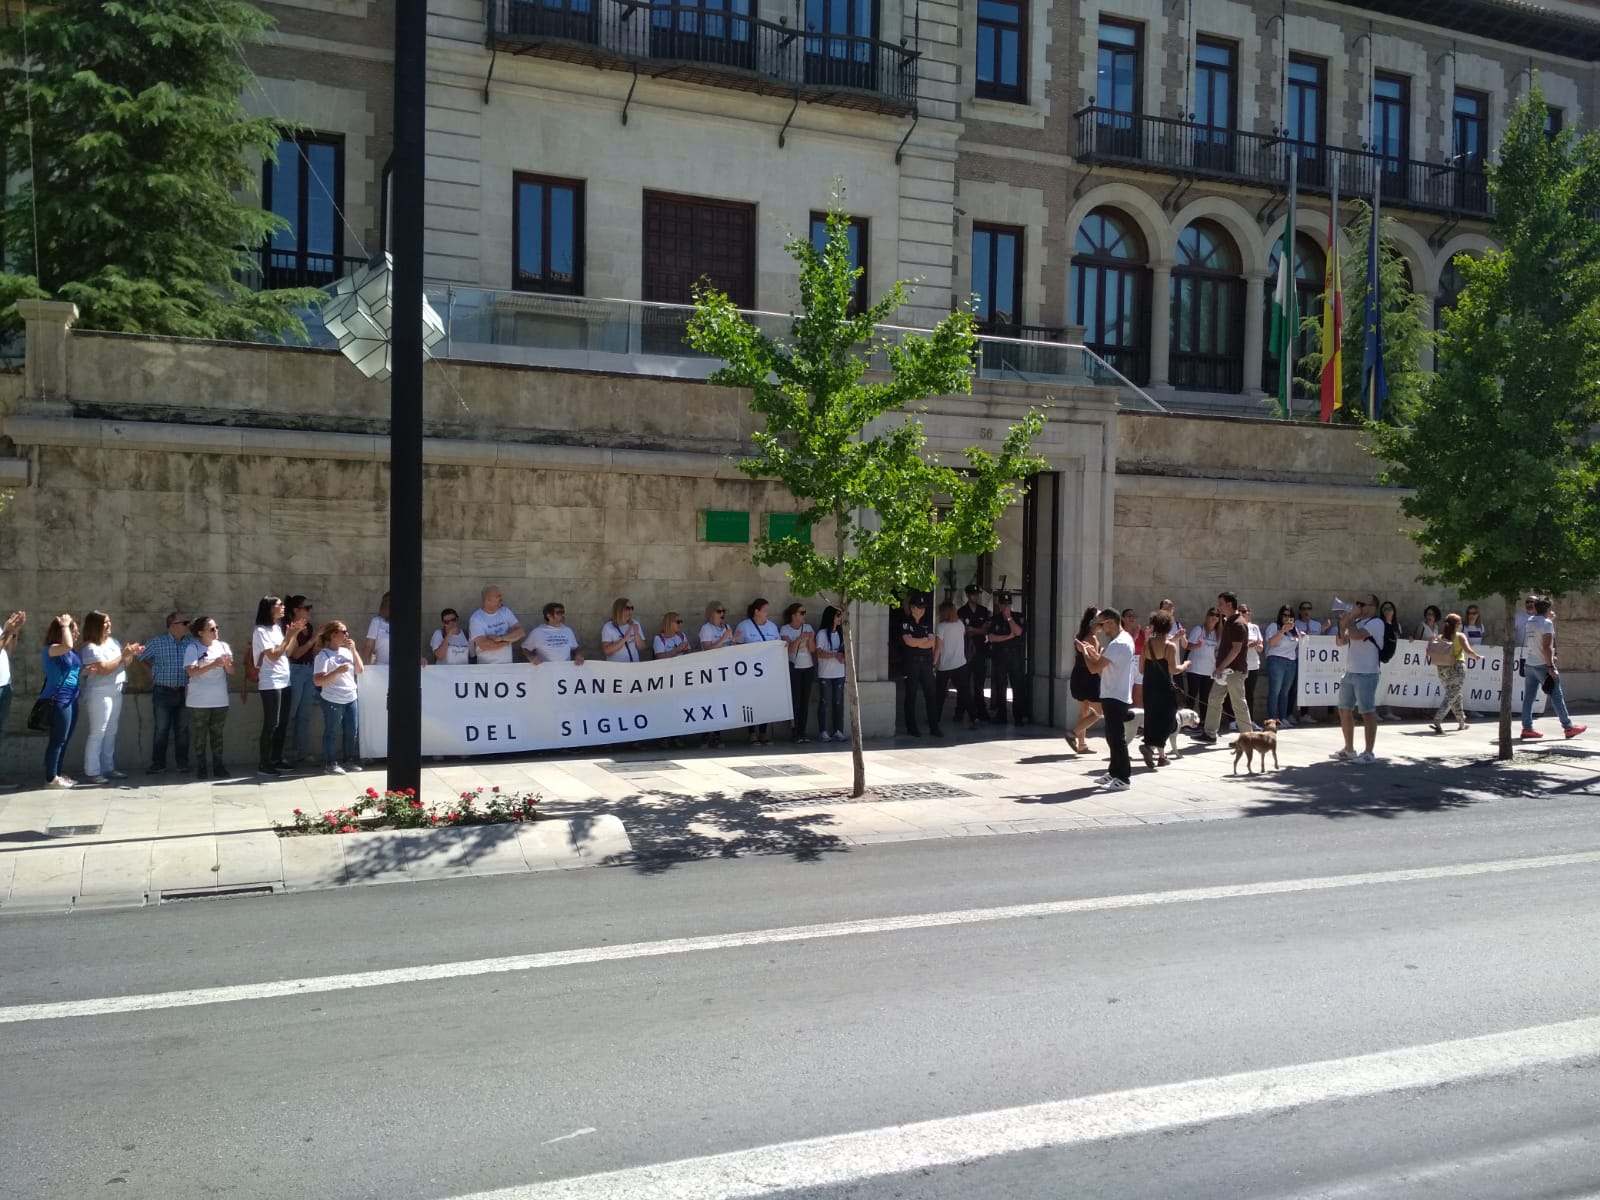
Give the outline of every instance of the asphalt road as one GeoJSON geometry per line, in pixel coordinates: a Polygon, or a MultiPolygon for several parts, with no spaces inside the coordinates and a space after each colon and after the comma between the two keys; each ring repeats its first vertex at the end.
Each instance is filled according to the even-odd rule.
{"type": "Polygon", "coordinates": [[[458,881],[0,920],[0,1196],[473,1198],[505,1188],[507,1200],[728,1196],[914,1198],[1569,1197],[1600,1195],[1600,823],[1591,803],[1551,798],[1389,819],[1278,818],[875,846],[808,862],[763,858],[458,881]]]}

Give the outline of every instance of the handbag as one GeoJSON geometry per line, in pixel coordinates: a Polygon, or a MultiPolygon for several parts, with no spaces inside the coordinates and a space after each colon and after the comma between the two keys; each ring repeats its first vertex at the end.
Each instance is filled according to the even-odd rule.
{"type": "Polygon", "coordinates": [[[1454,664],[1454,648],[1450,641],[1442,639],[1437,639],[1429,643],[1427,654],[1429,663],[1437,668],[1448,668],[1454,664]]]}
{"type": "Polygon", "coordinates": [[[30,731],[39,732],[46,732],[49,728],[52,711],[55,707],[55,701],[41,697],[34,702],[27,719],[27,727],[30,731]]]}

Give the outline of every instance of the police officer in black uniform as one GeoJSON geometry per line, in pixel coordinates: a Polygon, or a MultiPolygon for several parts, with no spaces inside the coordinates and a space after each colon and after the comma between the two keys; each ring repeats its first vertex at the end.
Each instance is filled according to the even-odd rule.
{"type": "Polygon", "coordinates": [[[903,647],[903,663],[905,674],[904,717],[906,733],[910,736],[920,736],[915,713],[916,696],[920,692],[924,699],[924,708],[930,731],[936,738],[944,735],[938,723],[939,710],[934,661],[935,640],[933,621],[929,611],[929,595],[919,592],[910,594],[898,622],[899,641],[903,647]]]}
{"type": "Polygon", "coordinates": [[[968,670],[966,694],[958,694],[956,712],[958,721],[963,711],[968,715],[970,728],[976,729],[985,713],[984,683],[989,659],[987,640],[992,614],[981,602],[983,590],[980,584],[974,582],[965,587],[966,601],[957,611],[957,619],[965,628],[965,647],[968,670]]]}
{"type": "Polygon", "coordinates": [[[1005,723],[1007,687],[1012,691],[1012,715],[1015,725],[1027,725],[1031,717],[1031,707],[1027,684],[1023,677],[1024,645],[1023,617],[1012,612],[1012,595],[1008,592],[998,592],[995,597],[997,609],[988,626],[987,641],[992,667],[991,694],[991,719],[997,723],[1005,723]]]}

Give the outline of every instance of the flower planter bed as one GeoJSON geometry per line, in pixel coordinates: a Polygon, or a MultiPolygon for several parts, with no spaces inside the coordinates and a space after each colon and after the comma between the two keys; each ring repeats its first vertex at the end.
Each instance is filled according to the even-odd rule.
{"type": "Polygon", "coordinates": [[[350,805],[312,814],[295,808],[292,824],[273,822],[279,837],[287,837],[400,829],[435,829],[482,825],[526,823],[546,819],[535,809],[543,797],[535,793],[502,792],[499,787],[464,790],[453,801],[424,805],[412,789],[382,792],[370,787],[350,805]]]}

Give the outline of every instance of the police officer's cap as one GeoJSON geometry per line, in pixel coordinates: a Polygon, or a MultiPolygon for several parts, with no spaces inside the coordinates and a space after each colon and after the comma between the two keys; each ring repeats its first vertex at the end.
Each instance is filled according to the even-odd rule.
{"type": "Polygon", "coordinates": [[[1004,604],[1013,602],[1013,594],[1008,591],[1002,591],[995,594],[995,600],[997,604],[1004,604]]]}
{"type": "Polygon", "coordinates": [[[930,605],[931,597],[929,593],[920,591],[914,591],[909,594],[907,600],[908,604],[926,608],[930,605]]]}
{"type": "Polygon", "coordinates": [[[981,595],[983,590],[980,584],[976,583],[969,583],[965,589],[966,596],[974,596],[981,595]]]}

